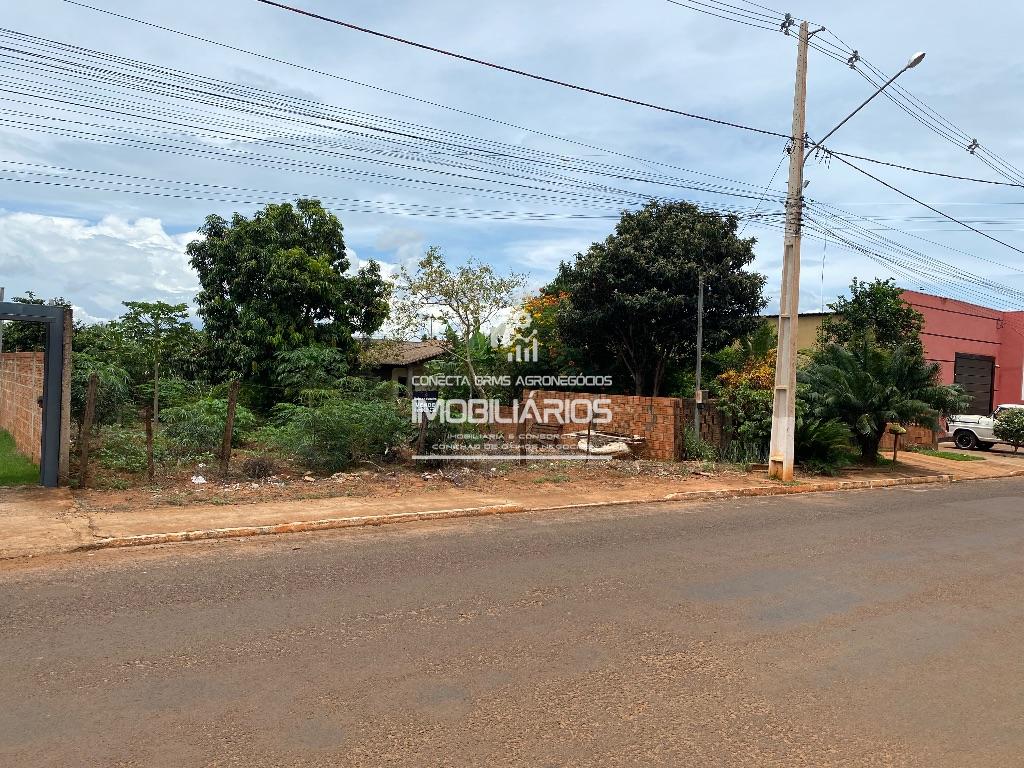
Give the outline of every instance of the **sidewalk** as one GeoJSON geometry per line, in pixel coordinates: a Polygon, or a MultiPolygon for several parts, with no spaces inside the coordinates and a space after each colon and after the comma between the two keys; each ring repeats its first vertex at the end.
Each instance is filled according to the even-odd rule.
{"type": "Polygon", "coordinates": [[[501,487],[499,494],[459,488],[387,498],[336,497],[252,504],[201,504],[151,507],[127,511],[83,511],[67,489],[0,489],[0,559],[100,548],[314,530],[507,513],[661,501],[693,501],[744,496],[788,494],[1024,475],[1024,463],[1010,459],[986,457],[986,461],[960,462],[908,453],[901,455],[898,467],[855,469],[840,478],[805,478],[791,486],[768,480],[764,474],[712,476],[694,479],[653,481],[648,478],[635,478],[619,487],[588,491],[566,486],[501,487]]]}

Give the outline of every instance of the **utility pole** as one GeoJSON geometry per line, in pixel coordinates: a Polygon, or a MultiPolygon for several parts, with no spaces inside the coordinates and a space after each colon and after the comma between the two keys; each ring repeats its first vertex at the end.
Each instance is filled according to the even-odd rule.
{"type": "Polygon", "coordinates": [[[694,414],[694,432],[695,438],[700,439],[700,416],[702,404],[701,382],[702,368],[702,344],[703,322],[704,292],[704,277],[703,272],[698,272],[697,334],[696,351],[695,391],[694,414]]]}
{"type": "Polygon", "coordinates": [[[769,461],[769,476],[785,481],[793,480],[796,416],[796,368],[802,204],[803,176],[805,145],[806,72],[809,34],[808,22],[800,24],[794,98],[788,183],[787,191],[783,270],[780,300],[776,370],[769,461]]]}

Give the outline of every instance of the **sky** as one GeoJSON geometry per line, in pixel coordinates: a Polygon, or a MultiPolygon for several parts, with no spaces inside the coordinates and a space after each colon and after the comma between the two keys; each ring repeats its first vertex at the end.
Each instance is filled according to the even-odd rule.
{"type": "MultiPolygon", "coordinates": [[[[456,263],[471,256],[528,276],[532,289],[550,280],[560,263],[610,234],[623,203],[597,185],[627,189],[630,200],[649,193],[766,212],[780,207],[761,196],[765,187],[785,192],[784,140],[572,91],[363,34],[247,0],[156,2],[149,0],[90,0],[93,5],[306,67],[274,62],[55,0],[10,4],[4,16],[6,87],[0,86],[0,282],[9,297],[27,292],[70,299],[80,320],[104,320],[120,315],[122,300],[192,301],[198,283],[183,251],[209,213],[252,215],[262,199],[320,196],[341,218],[354,265],[377,259],[389,274],[436,244],[456,263]],[[479,154],[451,155],[425,172],[423,148],[382,154],[381,146],[326,125],[263,119],[254,139],[251,114],[130,91],[100,93],[101,80],[77,70],[74,81],[14,52],[24,42],[13,31],[265,91],[276,98],[364,113],[424,130],[446,131],[548,159],[547,165],[522,160],[511,175],[483,168],[479,154]],[[576,173],[583,166],[700,182],[700,191],[576,173]],[[273,163],[225,162],[224,152],[277,157],[273,163]],[[511,220],[453,214],[451,210],[515,212],[511,220]],[[193,110],[188,134],[164,119],[193,110]],[[742,191],[743,198],[712,193],[708,185],[742,191]],[[184,154],[151,149],[189,141],[184,154]],[[526,189],[514,186],[516,174],[531,177],[526,189]],[[409,215],[444,208],[448,216],[409,215]]],[[[432,3],[293,0],[308,10],[502,64],[669,107],[789,135],[796,51],[795,38],[714,17],[664,0],[489,3],[447,0],[432,3]]],[[[1010,309],[1022,306],[1004,288],[1024,290],[1021,188],[971,183],[859,163],[878,177],[1005,242],[999,244],[936,215],[840,163],[809,160],[807,197],[868,219],[881,236],[943,262],[928,278],[881,263],[830,238],[804,237],[800,309],[813,312],[845,290],[852,278],[897,277],[899,284],[1010,309]],[[991,283],[984,290],[934,272],[969,272],[991,283]]],[[[1017,34],[1024,24],[1024,7],[1002,3],[972,7],[936,0],[929,2],[793,3],[783,9],[824,26],[888,74],[898,70],[915,50],[927,51],[927,59],[897,82],[1008,162],[1024,166],[1024,103],[1018,97],[1024,68],[1017,34]]],[[[1000,180],[990,168],[879,97],[828,142],[836,150],[954,174],[1000,180]]],[[[874,89],[846,65],[812,50],[808,67],[807,132],[819,138],[874,89]]],[[[742,234],[756,238],[754,268],[767,276],[768,312],[777,307],[783,233],[759,220],[749,220],[742,234]]]]}

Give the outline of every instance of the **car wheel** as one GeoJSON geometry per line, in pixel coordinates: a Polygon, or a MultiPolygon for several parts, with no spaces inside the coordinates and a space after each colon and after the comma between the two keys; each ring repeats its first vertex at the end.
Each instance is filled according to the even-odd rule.
{"type": "Polygon", "coordinates": [[[966,430],[955,432],[954,439],[955,444],[959,449],[970,450],[975,450],[978,446],[978,442],[974,433],[966,430]]]}

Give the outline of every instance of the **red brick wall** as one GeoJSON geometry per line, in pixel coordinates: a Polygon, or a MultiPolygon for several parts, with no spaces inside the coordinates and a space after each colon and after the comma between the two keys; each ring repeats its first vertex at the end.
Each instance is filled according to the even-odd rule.
{"type": "Polygon", "coordinates": [[[11,434],[19,451],[39,464],[41,441],[42,411],[37,402],[43,391],[44,352],[13,352],[0,354],[0,428],[11,434]]]}
{"type": "MultiPolygon", "coordinates": [[[[934,449],[938,447],[938,443],[937,434],[932,430],[922,426],[911,425],[906,428],[908,432],[900,437],[900,450],[914,445],[934,449]]],[[[893,435],[887,432],[883,434],[879,449],[882,452],[891,451],[893,446],[893,435]]]]}
{"type": "MultiPolygon", "coordinates": [[[[682,403],[678,398],[635,396],[537,390],[524,393],[525,398],[531,396],[538,400],[565,400],[586,398],[607,400],[613,417],[611,423],[594,426],[597,430],[630,436],[637,435],[645,438],[642,455],[648,458],[670,460],[680,458],[682,451],[681,439],[682,431],[679,427],[681,423],[682,403]]],[[[585,425],[580,425],[576,431],[586,430],[585,425]]]]}

